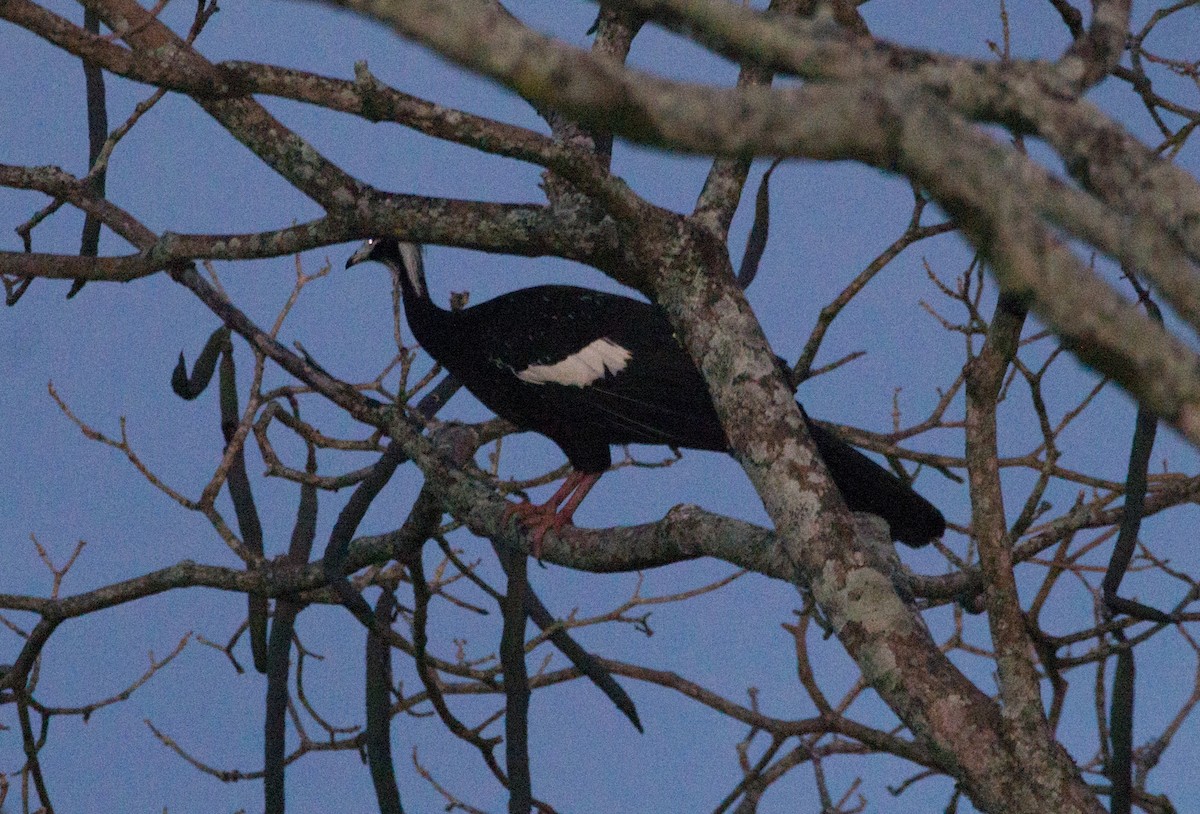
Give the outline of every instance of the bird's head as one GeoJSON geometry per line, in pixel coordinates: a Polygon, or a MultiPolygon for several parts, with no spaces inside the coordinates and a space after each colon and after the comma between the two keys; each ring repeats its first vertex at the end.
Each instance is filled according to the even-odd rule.
{"type": "Polygon", "coordinates": [[[423,268],[422,248],[417,244],[402,242],[390,237],[367,239],[348,259],[345,265],[346,269],[366,261],[377,261],[386,265],[399,276],[404,285],[419,297],[427,297],[423,268]]]}

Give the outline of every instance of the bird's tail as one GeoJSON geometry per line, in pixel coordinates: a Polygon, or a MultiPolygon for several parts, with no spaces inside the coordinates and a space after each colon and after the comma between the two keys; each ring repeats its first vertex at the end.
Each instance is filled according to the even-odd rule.
{"type": "Polygon", "coordinates": [[[943,535],[946,527],[945,518],[937,508],[894,474],[881,466],[828,430],[809,420],[808,427],[816,447],[849,509],[879,515],[889,524],[892,538],[913,547],[920,547],[943,535]]]}

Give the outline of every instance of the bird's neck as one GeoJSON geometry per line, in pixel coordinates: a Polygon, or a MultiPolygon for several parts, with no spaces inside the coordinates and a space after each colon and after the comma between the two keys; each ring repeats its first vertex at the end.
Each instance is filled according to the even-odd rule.
{"type": "Polygon", "coordinates": [[[403,273],[400,277],[406,318],[413,335],[419,344],[435,358],[440,358],[446,351],[453,352],[454,348],[448,345],[452,338],[448,323],[453,321],[454,313],[436,305],[429,296],[426,288],[423,293],[418,293],[409,282],[403,273]]]}

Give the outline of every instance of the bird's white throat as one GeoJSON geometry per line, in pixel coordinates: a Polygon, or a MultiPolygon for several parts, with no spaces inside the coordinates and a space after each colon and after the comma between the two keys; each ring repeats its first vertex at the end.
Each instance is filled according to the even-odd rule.
{"type": "Polygon", "coordinates": [[[403,272],[407,277],[413,289],[419,296],[424,297],[426,293],[423,265],[423,257],[420,247],[414,243],[398,243],[398,248],[403,264],[403,272]]]}

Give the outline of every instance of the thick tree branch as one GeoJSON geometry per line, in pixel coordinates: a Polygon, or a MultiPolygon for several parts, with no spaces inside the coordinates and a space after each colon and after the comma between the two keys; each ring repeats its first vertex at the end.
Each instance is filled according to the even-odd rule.
{"type": "Polygon", "coordinates": [[[946,755],[954,755],[952,772],[965,785],[976,805],[985,810],[1008,811],[1099,811],[1098,803],[1081,781],[1075,766],[1064,753],[1052,751],[1037,763],[1042,781],[1036,790],[1028,786],[1017,788],[1002,778],[1010,775],[1019,757],[1003,739],[999,711],[939,650],[916,614],[903,600],[868,550],[854,544],[853,529],[841,519],[847,516],[827,478],[813,479],[813,452],[797,440],[805,433],[789,389],[779,380],[772,355],[731,273],[719,273],[729,261],[715,250],[706,250],[695,231],[672,246],[660,245],[644,255],[663,260],[654,293],[680,331],[680,337],[708,379],[735,455],[753,482],[776,529],[779,556],[792,566],[798,582],[808,583],[841,641],[873,687],[912,731],[946,755]]]}

